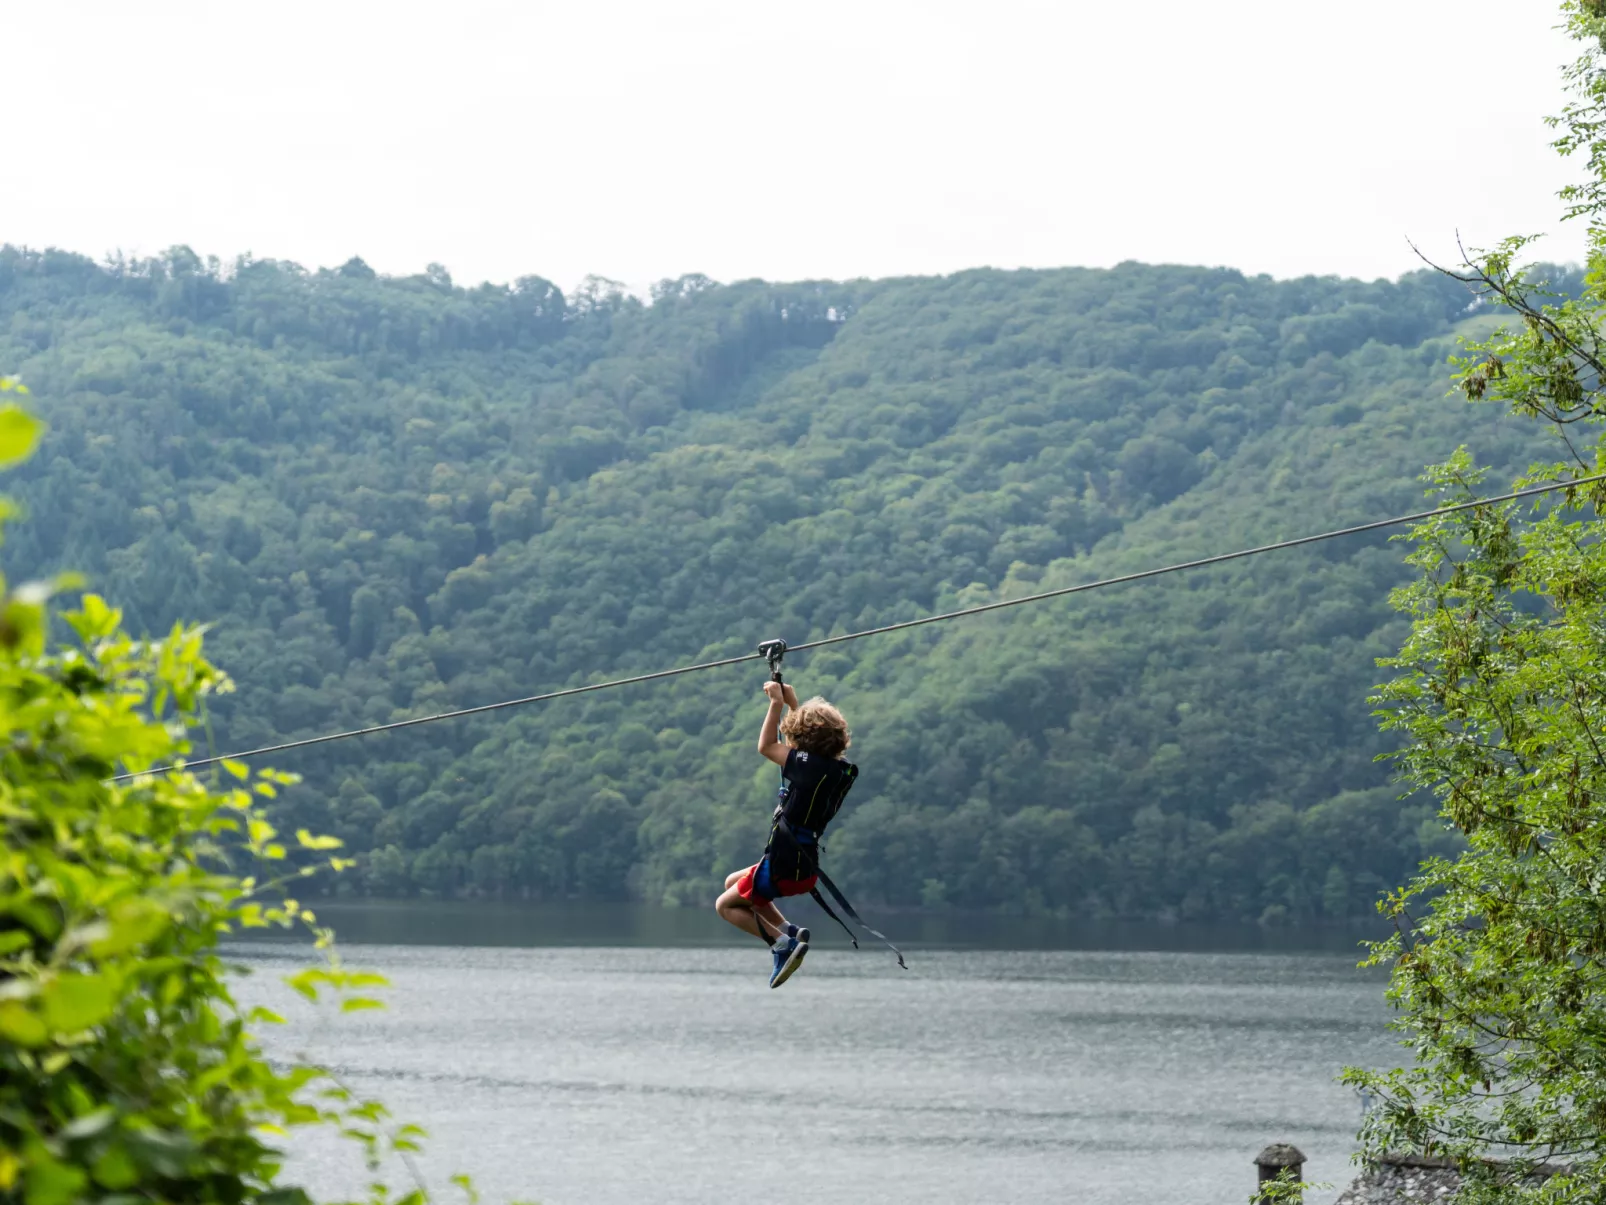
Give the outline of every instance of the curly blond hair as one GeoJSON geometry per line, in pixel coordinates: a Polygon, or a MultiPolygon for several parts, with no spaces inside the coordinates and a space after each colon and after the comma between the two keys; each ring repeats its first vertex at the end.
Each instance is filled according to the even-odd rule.
{"type": "Polygon", "coordinates": [[[780,733],[795,747],[807,753],[828,758],[838,758],[851,745],[851,734],[847,723],[841,712],[822,697],[816,696],[789,712],[780,725],[780,733]]]}

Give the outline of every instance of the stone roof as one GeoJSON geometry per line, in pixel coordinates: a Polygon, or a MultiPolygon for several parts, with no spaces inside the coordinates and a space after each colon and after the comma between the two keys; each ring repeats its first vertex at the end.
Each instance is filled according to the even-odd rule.
{"type": "MultiPolygon", "coordinates": [[[[1385,1155],[1374,1165],[1366,1167],[1337,1199],[1333,1205],[1429,1205],[1437,1201],[1449,1201],[1461,1185],[1462,1178],[1453,1161],[1412,1155],[1385,1155]]],[[[1533,1180],[1538,1181],[1566,1169],[1558,1165],[1544,1164],[1537,1168],[1533,1180]]]]}
{"type": "Polygon", "coordinates": [[[1452,1163],[1411,1156],[1391,1156],[1364,1170],[1337,1199],[1334,1205],[1422,1205],[1451,1198],[1460,1186],[1461,1176],[1452,1163]]]}

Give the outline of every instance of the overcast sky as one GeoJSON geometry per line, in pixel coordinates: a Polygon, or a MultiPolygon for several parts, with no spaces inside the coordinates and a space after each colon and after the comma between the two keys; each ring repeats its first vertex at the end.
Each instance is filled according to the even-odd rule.
{"type": "Polygon", "coordinates": [[[1550,231],[1547,258],[1578,258],[1582,232],[1557,224],[1554,192],[1568,176],[1540,118],[1560,106],[1558,68],[1569,53],[1549,0],[1349,0],[1341,5],[1272,0],[595,0],[161,3],[2,0],[6,42],[0,242],[146,254],[180,242],[227,259],[244,252],[325,267],[359,254],[381,271],[406,274],[440,261],[461,284],[539,273],[567,288],[591,272],[635,285],[695,271],[723,280],[934,274],[975,266],[1109,265],[1125,259],[1231,265],[1251,272],[1395,275],[1414,266],[1408,236],[1436,256],[1453,257],[1456,229],[1476,245],[1509,233],[1550,231]]]}

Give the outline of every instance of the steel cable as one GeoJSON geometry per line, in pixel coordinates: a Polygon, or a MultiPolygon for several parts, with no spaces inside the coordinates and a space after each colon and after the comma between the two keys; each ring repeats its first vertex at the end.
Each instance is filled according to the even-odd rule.
{"type": "MultiPolygon", "coordinates": [[[[1113,586],[1382,529],[1488,505],[1515,500],[1606,480],[1605,473],[1526,489],[1269,544],[965,608],[788,646],[786,652],[798,652],[1113,586]]],[[[254,749],[118,775],[110,781],[124,782],[145,774],[158,774],[179,768],[191,770],[223,762],[273,754],[356,737],[400,730],[440,721],[463,718],[598,691],[659,680],[764,659],[763,653],[756,652],[482,705],[280,743],[254,749]]]]}

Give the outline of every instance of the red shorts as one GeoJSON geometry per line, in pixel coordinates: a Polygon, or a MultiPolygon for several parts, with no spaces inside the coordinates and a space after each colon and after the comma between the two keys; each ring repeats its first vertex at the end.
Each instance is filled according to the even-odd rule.
{"type": "Polygon", "coordinates": [[[804,895],[813,890],[817,882],[817,875],[802,880],[771,879],[769,860],[767,855],[761,862],[746,869],[738,880],[736,886],[739,896],[751,903],[756,898],[767,901],[782,897],[804,895]]]}

